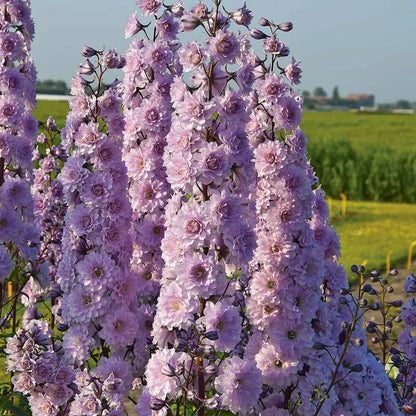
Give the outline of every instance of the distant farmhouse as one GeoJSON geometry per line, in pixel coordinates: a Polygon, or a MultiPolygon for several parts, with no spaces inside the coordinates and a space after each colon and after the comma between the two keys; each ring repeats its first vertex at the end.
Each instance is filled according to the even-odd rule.
{"type": "Polygon", "coordinates": [[[351,94],[343,98],[336,95],[332,97],[325,95],[308,95],[308,94],[304,96],[304,101],[306,109],[325,110],[336,110],[359,109],[375,109],[375,96],[371,94],[351,94]]]}

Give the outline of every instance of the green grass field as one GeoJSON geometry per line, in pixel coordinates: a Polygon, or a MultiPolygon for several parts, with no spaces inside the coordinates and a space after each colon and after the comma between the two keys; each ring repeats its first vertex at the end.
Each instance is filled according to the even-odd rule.
{"type": "Polygon", "coordinates": [[[49,116],[51,115],[54,117],[57,124],[59,128],[63,127],[65,122],[66,116],[69,110],[68,102],[64,101],[51,101],[39,100],[33,114],[38,121],[46,122],[49,116]]]}
{"type": "MultiPolygon", "coordinates": [[[[341,201],[332,201],[334,216],[332,223],[341,240],[341,261],[348,270],[352,264],[361,264],[366,263],[369,269],[386,269],[386,255],[391,249],[390,258],[391,268],[402,267],[406,264],[409,246],[416,238],[416,204],[380,203],[356,201],[347,201],[347,210],[345,218],[340,216],[341,201]]],[[[416,248],[415,250],[415,261],[416,259],[416,248]]]]}
{"type": "Polygon", "coordinates": [[[306,112],[303,117],[302,128],[306,133],[311,144],[320,140],[333,138],[340,139],[346,139],[351,141],[354,149],[359,151],[366,147],[374,148],[379,147],[389,148],[398,151],[416,151],[416,114],[372,113],[344,112],[306,112]]]}

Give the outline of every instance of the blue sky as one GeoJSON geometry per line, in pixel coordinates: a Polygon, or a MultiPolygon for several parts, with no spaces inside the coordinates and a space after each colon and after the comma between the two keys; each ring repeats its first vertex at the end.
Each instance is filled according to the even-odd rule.
{"type": "MultiPolygon", "coordinates": [[[[342,97],[351,93],[366,93],[375,94],[377,103],[394,102],[399,99],[416,100],[416,0],[247,0],[247,7],[252,9],[256,22],[261,15],[277,22],[290,21],[294,22],[294,31],[280,35],[290,48],[296,60],[301,61],[303,76],[299,89],[312,91],[317,86],[322,86],[330,95],[336,85],[342,97]]],[[[70,80],[82,59],[80,52],[84,44],[99,48],[115,48],[123,53],[129,44],[124,38],[124,23],[130,14],[137,10],[135,0],[33,0],[32,11],[36,27],[36,37],[31,51],[41,80],[48,78],[70,80]]],[[[223,5],[229,10],[240,7],[243,2],[236,0],[224,0],[223,5]]],[[[185,4],[195,4],[196,0],[187,0],[185,4]]]]}

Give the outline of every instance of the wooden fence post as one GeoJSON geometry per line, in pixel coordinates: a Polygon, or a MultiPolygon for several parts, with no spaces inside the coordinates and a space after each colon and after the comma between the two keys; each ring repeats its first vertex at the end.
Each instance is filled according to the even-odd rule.
{"type": "Polygon", "coordinates": [[[409,247],[408,257],[407,266],[407,272],[409,273],[411,272],[412,258],[413,249],[416,245],[416,240],[412,242],[409,247]]]}

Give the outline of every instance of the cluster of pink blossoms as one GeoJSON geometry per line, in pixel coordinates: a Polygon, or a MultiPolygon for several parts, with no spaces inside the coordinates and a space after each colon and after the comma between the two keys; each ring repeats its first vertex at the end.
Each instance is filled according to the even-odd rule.
{"type": "MultiPolygon", "coordinates": [[[[412,297],[402,307],[400,316],[404,323],[404,328],[398,339],[398,347],[393,350],[393,354],[391,360],[394,366],[399,370],[395,380],[397,396],[397,400],[404,414],[416,414],[416,393],[415,389],[416,377],[416,337],[414,333],[416,326],[416,298],[412,297]]],[[[404,286],[404,291],[412,296],[416,293],[416,277],[412,272],[406,279],[404,286]]]]}
{"type": "MultiPolygon", "coordinates": [[[[166,179],[166,172],[163,162],[163,155],[166,142],[166,136],[170,129],[172,108],[170,90],[174,75],[181,71],[175,52],[178,43],[176,37],[179,27],[169,11],[155,17],[153,40],[133,39],[126,53],[126,64],[124,68],[123,99],[126,126],[124,135],[123,158],[126,164],[129,180],[128,190],[133,213],[132,223],[133,245],[133,253],[131,268],[135,275],[140,289],[138,295],[140,304],[147,308],[152,321],[155,310],[154,304],[159,292],[162,269],[164,264],[161,251],[161,244],[165,228],[165,207],[168,199],[171,195],[171,188],[166,179]]],[[[140,375],[143,375],[148,356],[146,346],[150,338],[150,321],[135,344],[135,356],[141,355],[143,359],[140,375]]],[[[135,13],[127,21],[125,33],[126,39],[146,31],[146,27],[140,24],[135,13]]]]}
{"type": "Polygon", "coordinates": [[[82,51],[86,59],[72,83],[71,111],[61,134],[69,156],[59,176],[63,188],[67,211],[62,243],[63,254],[57,270],[57,282],[63,294],[56,308],[58,321],[68,329],[63,337],[64,361],[78,369],[76,383],[78,391],[69,411],[69,415],[84,414],[89,408],[93,415],[105,410],[115,415],[122,414],[124,409],[122,399],[131,387],[134,358],[133,346],[136,338],[140,333],[140,321],[146,321],[146,312],[139,308],[136,297],[137,283],[129,268],[132,248],[130,235],[131,209],[126,193],[127,181],[126,167],[121,159],[124,119],[121,113],[120,83],[117,79],[109,85],[102,82],[103,74],[109,70],[122,68],[126,61],[113,50],[104,53],[87,47],[82,51]],[[92,354],[98,364],[89,372],[82,371],[92,354]],[[126,360],[127,355],[132,356],[133,360],[126,360]]]}
{"type": "MultiPolygon", "coordinates": [[[[36,72],[29,54],[34,31],[34,26],[31,17],[29,1],[0,1],[0,191],[0,282],[9,277],[16,265],[20,271],[24,269],[36,277],[35,271],[39,269],[36,263],[39,246],[39,233],[34,225],[33,216],[33,199],[30,192],[30,185],[33,180],[32,158],[33,148],[37,134],[37,123],[31,112],[35,105],[35,84],[36,72]]],[[[43,274],[39,272],[39,281],[44,283],[43,274]]]]}
{"type": "MultiPolygon", "coordinates": [[[[313,415],[318,409],[325,414],[394,414],[394,399],[387,379],[363,343],[343,345],[342,339],[343,333],[342,323],[351,323],[352,319],[346,306],[340,305],[339,288],[348,287],[345,271],[338,265],[339,243],[335,231],[328,224],[328,210],[321,189],[312,190],[317,182],[306,156],[306,139],[299,127],[302,113],[302,98],[285,83],[282,75],[276,75],[262,65],[265,75],[255,83],[255,97],[250,122],[247,127],[254,152],[257,180],[256,210],[257,214],[257,246],[252,263],[252,274],[248,312],[251,323],[256,330],[247,349],[263,374],[263,384],[270,387],[262,400],[265,414],[271,414],[281,408],[295,413],[313,415]],[[318,388],[327,389],[328,397],[323,400],[318,388]],[[343,362],[340,370],[336,365],[339,360],[343,362]],[[348,372],[348,380],[342,382],[348,372]]],[[[362,329],[357,325],[353,340],[366,339],[362,329]]],[[[268,52],[269,38],[265,41],[264,50],[268,52]]]]}

